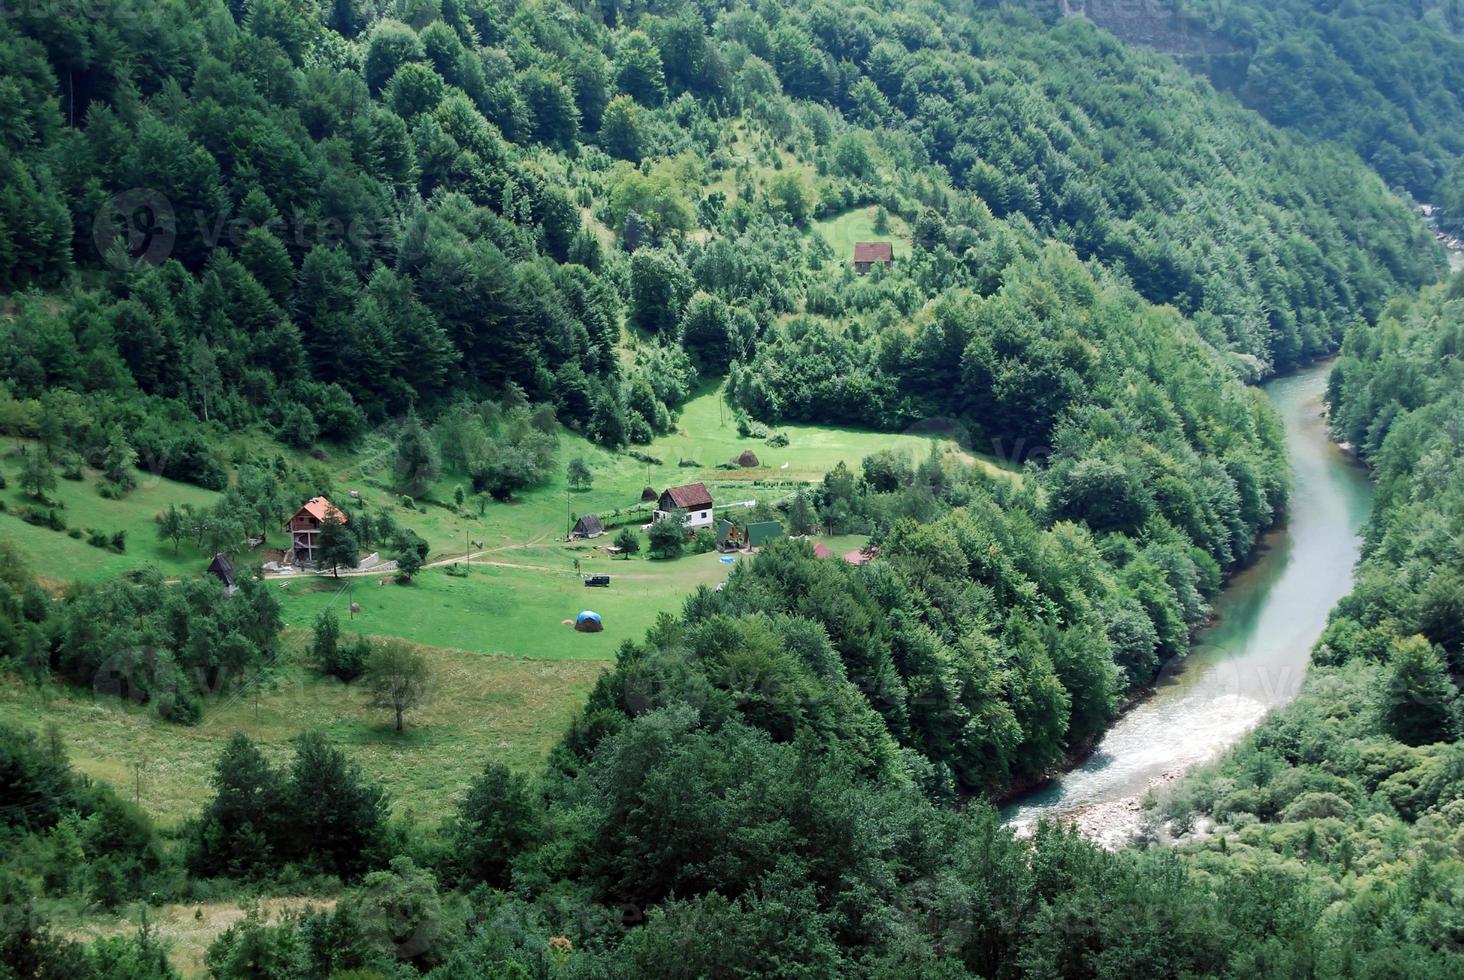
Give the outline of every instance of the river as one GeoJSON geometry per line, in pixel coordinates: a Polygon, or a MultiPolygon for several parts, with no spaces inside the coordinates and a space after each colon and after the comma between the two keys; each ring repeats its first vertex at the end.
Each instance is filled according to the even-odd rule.
{"type": "Polygon", "coordinates": [[[1160,674],[1152,694],[1119,719],[1084,763],[1057,780],[1015,801],[1003,814],[1020,832],[1048,815],[1074,821],[1085,835],[1108,847],[1121,846],[1141,824],[1139,804],[1145,793],[1233,745],[1271,709],[1293,699],[1302,681],[1312,646],[1324,627],[1329,611],[1351,588],[1353,567],[1359,555],[1361,528],[1370,508],[1371,487],[1364,469],[1331,442],[1322,413],[1329,363],[1271,381],[1264,390],[1283,419],[1292,472],[1292,490],[1287,519],[1262,539],[1257,558],[1232,578],[1215,604],[1215,622],[1197,634],[1188,656],[1173,659],[1160,674]]]}

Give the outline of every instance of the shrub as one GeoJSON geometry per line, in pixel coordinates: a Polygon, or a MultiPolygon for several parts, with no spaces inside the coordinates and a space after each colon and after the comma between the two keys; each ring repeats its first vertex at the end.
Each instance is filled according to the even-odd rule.
{"type": "Polygon", "coordinates": [[[672,516],[655,521],[648,532],[651,555],[656,558],[665,559],[674,558],[680,555],[685,544],[686,536],[683,522],[679,515],[673,514],[672,516]]]}

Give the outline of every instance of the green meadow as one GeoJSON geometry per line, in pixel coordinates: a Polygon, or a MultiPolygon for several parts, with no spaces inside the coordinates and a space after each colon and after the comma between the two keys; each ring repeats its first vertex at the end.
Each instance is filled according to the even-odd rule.
{"type": "Polygon", "coordinates": [[[305,730],[320,730],[360,761],[391,794],[393,809],[436,820],[445,815],[473,775],[490,759],[522,771],[533,771],[567,728],[605,664],[592,661],[495,657],[451,649],[422,647],[434,674],[429,703],[409,713],[405,733],[396,734],[390,712],[370,707],[364,689],[319,676],[307,663],[308,631],[287,631],[281,662],[246,693],[208,700],[199,725],[181,726],[163,721],[151,709],[60,684],[38,686],[12,678],[0,679],[0,715],[35,732],[55,723],[75,768],[108,782],[167,827],[194,815],[210,793],[209,780],[220,751],[235,732],[245,732],[276,762],[289,757],[289,740],[305,730]]]}
{"type": "Polygon", "coordinates": [[[37,506],[18,486],[19,459],[14,440],[5,440],[0,467],[9,485],[0,494],[7,508],[0,515],[0,534],[15,544],[37,574],[52,584],[100,581],[151,562],[170,575],[189,575],[202,569],[205,563],[199,551],[185,541],[175,556],[172,544],[157,539],[155,516],[172,504],[190,503],[203,509],[212,506],[220,495],[191,485],[179,483],[139,471],[137,488],[122,500],[108,500],[97,493],[98,474],[87,469],[81,482],[60,478],[50,495],[69,530],[59,531],[25,522],[16,513],[20,508],[37,506]],[[88,545],[85,535],[87,529],[97,529],[109,535],[120,530],[126,532],[126,550],[122,554],[88,545]],[[82,539],[70,537],[69,529],[82,529],[82,539]]]}
{"type": "MultiPolygon", "coordinates": [[[[272,580],[288,627],[283,660],[247,694],[209,701],[201,725],[185,728],[160,721],[152,711],[57,684],[38,686],[0,679],[0,712],[33,730],[57,723],[76,767],[133,795],[160,821],[171,826],[196,811],[218,753],[231,733],[243,731],[281,759],[292,737],[319,728],[358,757],[392,792],[395,807],[438,817],[488,757],[527,771],[541,763],[623,641],[640,638],[661,612],[676,612],[690,591],[724,581],[733,567],[714,552],[666,561],[608,556],[614,531],[593,541],[565,541],[572,520],[590,511],[637,529],[650,518],[641,490],[706,481],[720,504],[782,500],[843,461],[856,471],[862,458],[882,449],[905,451],[913,458],[957,448],[933,437],[796,425],[773,428],[789,440],[783,448],[740,435],[716,388],[708,385],[684,406],[676,431],[641,449],[654,463],[610,452],[567,432],[561,436],[557,471],[549,482],[505,503],[454,505],[454,489],[469,482],[463,474],[446,473],[409,509],[390,488],[390,445],[377,437],[350,451],[327,449],[323,459],[333,497],[351,509],[387,509],[430,542],[429,564],[411,584],[396,584],[390,574],[300,575],[272,580]],[[325,608],[335,609],[347,633],[399,637],[421,645],[433,667],[434,696],[398,737],[386,712],[367,707],[364,692],[316,674],[307,661],[310,627],[325,608]],[[584,457],[595,478],[590,490],[570,491],[564,471],[575,457],[584,457]],[[602,614],[604,632],[581,634],[565,623],[585,608],[602,614]],[[759,465],[731,470],[718,467],[751,449],[759,465]],[[610,574],[609,588],[585,588],[582,575],[610,574]]],[[[139,487],[121,501],[102,498],[92,471],[81,481],[60,480],[52,496],[69,527],[127,531],[127,550],[122,555],[22,521],[14,511],[30,503],[17,486],[18,456],[11,442],[0,459],[8,483],[0,528],[50,586],[99,581],[151,563],[173,578],[204,574],[207,557],[186,541],[178,551],[157,539],[155,517],[171,504],[210,507],[219,494],[139,473],[139,487]]],[[[864,545],[861,536],[824,539],[836,556],[864,545]]],[[[269,534],[268,545],[282,546],[286,535],[278,527],[269,534]]],[[[247,448],[279,450],[255,438],[247,448]]],[[[978,464],[1003,473],[996,463],[982,458],[978,464]]]]}
{"type": "Polygon", "coordinates": [[[875,230],[877,206],[870,206],[846,212],[832,219],[814,222],[813,230],[829,244],[839,260],[846,263],[852,260],[855,242],[891,241],[895,259],[908,258],[911,253],[911,235],[907,222],[896,216],[889,217],[887,230],[882,232],[875,230]]]}

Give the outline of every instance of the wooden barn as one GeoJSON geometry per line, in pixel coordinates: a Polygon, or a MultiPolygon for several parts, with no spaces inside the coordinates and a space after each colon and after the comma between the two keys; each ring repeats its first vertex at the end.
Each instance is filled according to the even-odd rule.
{"type": "Polygon", "coordinates": [[[576,523],[571,533],[572,538],[594,538],[604,534],[604,529],[601,521],[597,514],[592,513],[580,517],[576,523]]]}

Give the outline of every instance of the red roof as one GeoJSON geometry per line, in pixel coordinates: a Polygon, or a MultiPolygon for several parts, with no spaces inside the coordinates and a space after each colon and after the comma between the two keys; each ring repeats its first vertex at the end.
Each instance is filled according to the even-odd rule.
{"type": "Polygon", "coordinates": [[[662,494],[661,500],[664,505],[669,497],[670,508],[662,507],[663,510],[670,509],[699,510],[710,509],[713,505],[713,500],[708,489],[704,483],[696,483],[688,485],[669,488],[662,494]]]}
{"type": "Polygon", "coordinates": [[[821,542],[816,542],[813,546],[813,550],[816,558],[821,559],[825,559],[833,555],[833,551],[821,542]]]}
{"type": "Polygon", "coordinates": [[[326,498],[322,496],[318,496],[306,502],[297,513],[304,512],[323,522],[329,516],[333,515],[343,523],[347,523],[348,517],[326,498]]]}
{"type": "Polygon", "coordinates": [[[874,559],[879,554],[879,548],[872,548],[867,551],[854,550],[842,556],[842,560],[852,565],[859,566],[865,565],[874,559]]]}
{"type": "Polygon", "coordinates": [[[857,242],[854,248],[854,263],[867,263],[880,262],[887,265],[893,263],[893,248],[891,242],[857,242]]]}

